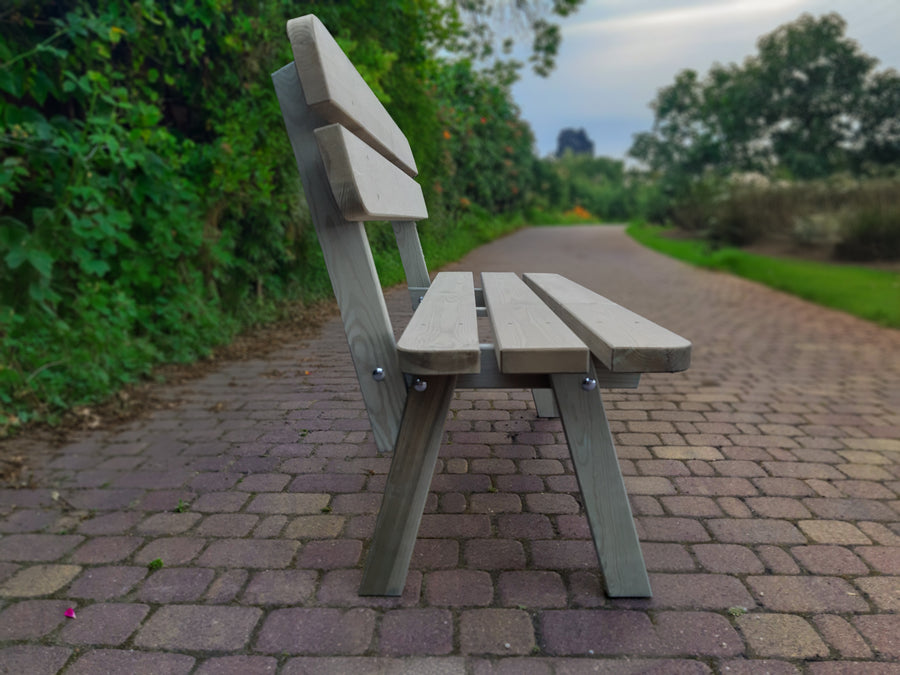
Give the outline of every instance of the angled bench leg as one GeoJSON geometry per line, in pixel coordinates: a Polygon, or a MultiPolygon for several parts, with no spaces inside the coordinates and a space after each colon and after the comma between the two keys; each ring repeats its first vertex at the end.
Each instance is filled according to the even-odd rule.
{"type": "MultiPolygon", "coordinates": [[[[551,378],[577,478],[583,497],[587,517],[609,596],[614,597],[651,597],[651,591],[631,511],[608,423],[599,390],[586,391],[581,387],[584,375],[558,374],[551,378]]],[[[598,377],[592,364],[591,377],[598,377]]]]}
{"type": "Polygon", "coordinates": [[[360,595],[379,595],[398,596],[402,594],[413,549],[441,443],[445,418],[449,408],[456,382],[455,376],[429,376],[427,389],[423,392],[410,391],[399,434],[359,591],[360,595]]]}
{"type": "Polygon", "coordinates": [[[552,418],[559,417],[559,412],[557,408],[556,402],[552,389],[532,389],[532,395],[536,408],[537,416],[544,418],[552,418]]]}

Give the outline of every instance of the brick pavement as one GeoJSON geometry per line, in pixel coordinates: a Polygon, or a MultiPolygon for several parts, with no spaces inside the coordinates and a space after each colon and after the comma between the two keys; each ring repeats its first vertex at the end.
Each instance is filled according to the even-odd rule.
{"type": "MultiPolygon", "coordinates": [[[[900,334],[724,275],[693,269],[637,247],[616,228],[531,229],[477,250],[458,268],[562,272],[694,340],[694,365],[684,374],[645,376],[639,390],[607,394],[608,408],[655,592],[653,600],[610,600],[603,592],[559,422],[537,419],[527,391],[460,391],[456,395],[405,592],[397,599],[359,598],[355,592],[390,460],[376,455],[338,321],[327,323],[318,337],[255,360],[231,364],[201,380],[168,390],[178,405],[121,429],[85,434],[51,453],[34,490],[0,489],[0,673],[469,673],[473,675],[611,673],[897,673],[900,650],[900,334]],[[66,607],[75,607],[77,619],[64,618],[66,607]]],[[[387,301],[399,323],[408,315],[405,290],[394,290],[387,301]]]]}

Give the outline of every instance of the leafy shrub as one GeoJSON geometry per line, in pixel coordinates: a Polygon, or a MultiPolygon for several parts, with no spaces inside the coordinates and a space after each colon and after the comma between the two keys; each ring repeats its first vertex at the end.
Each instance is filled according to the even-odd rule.
{"type": "Polygon", "coordinates": [[[834,251],[837,258],[850,261],[900,260],[900,205],[889,209],[872,206],[855,212],[845,218],[840,240],[836,243],[834,251]]]}

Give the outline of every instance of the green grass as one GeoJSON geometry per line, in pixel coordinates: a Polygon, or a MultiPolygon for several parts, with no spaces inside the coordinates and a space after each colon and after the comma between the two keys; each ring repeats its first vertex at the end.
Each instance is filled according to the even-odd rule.
{"type": "Polygon", "coordinates": [[[633,223],[625,230],[633,239],[652,249],[700,267],[725,271],[798,296],[813,302],[832,308],[893,328],[900,328],[900,274],[860,267],[760,256],[734,248],[711,249],[707,242],[691,239],[674,239],[663,236],[667,228],[656,226],[633,223]]]}

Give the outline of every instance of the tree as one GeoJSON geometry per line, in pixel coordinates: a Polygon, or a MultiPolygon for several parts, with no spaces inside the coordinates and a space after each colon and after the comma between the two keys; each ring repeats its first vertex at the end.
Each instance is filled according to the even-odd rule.
{"type": "Polygon", "coordinates": [[[845,36],[846,22],[834,12],[817,18],[807,14],[758,39],[758,54],[748,57],[742,65],[714,65],[704,78],[691,69],[679,72],[673,84],[660,89],[651,106],[656,114],[652,131],[637,135],[628,153],[654,170],[684,181],[696,180],[709,173],[726,174],[741,171],[759,171],[799,178],[813,178],[867,165],[897,162],[900,131],[896,116],[900,87],[896,71],[874,72],[877,60],[863,53],[857,43],[845,36]]]}
{"type": "Polygon", "coordinates": [[[566,152],[570,152],[576,155],[584,155],[593,156],[594,150],[594,144],[583,128],[575,129],[569,128],[565,128],[558,135],[556,157],[563,157],[566,152]]]}

